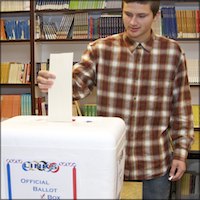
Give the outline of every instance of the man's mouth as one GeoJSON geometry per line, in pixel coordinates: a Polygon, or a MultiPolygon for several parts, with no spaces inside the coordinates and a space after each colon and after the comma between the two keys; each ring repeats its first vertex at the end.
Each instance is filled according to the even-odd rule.
{"type": "Polygon", "coordinates": [[[131,32],[137,32],[140,28],[133,27],[135,28],[131,27],[129,28],[131,32]]]}

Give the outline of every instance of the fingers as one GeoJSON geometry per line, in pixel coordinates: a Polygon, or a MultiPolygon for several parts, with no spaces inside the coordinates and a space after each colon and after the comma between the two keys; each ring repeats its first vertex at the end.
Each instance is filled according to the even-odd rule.
{"type": "Polygon", "coordinates": [[[45,70],[41,70],[40,72],[39,70],[38,77],[42,77],[48,79],[55,79],[56,78],[55,74],[54,74],[50,72],[45,70]]]}
{"type": "Polygon", "coordinates": [[[169,175],[170,175],[169,180],[174,181],[180,180],[186,170],[186,165],[184,161],[177,160],[173,160],[169,175]]]}
{"type": "MultiPolygon", "coordinates": [[[[174,175],[170,175],[169,180],[174,181],[180,180],[183,175],[185,171],[186,170],[183,170],[179,168],[177,168],[176,173],[175,171],[174,175]]],[[[170,170],[170,174],[174,174],[171,172],[170,170]]]]}
{"type": "Polygon", "coordinates": [[[46,92],[44,93],[48,92],[48,89],[51,88],[54,82],[54,80],[56,77],[54,74],[47,71],[39,71],[37,79],[38,85],[38,86],[42,92],[46,92]]]}
{"type": "Polygon", "coordinates": [[[48,92],[48,88],[49,89],[52,87],[53,83],[50,83],[50,80],[49,82],[45,84],[39,83],[38,84],[39,89],[40,87],[41,92],[47,93],[48,92]]]}

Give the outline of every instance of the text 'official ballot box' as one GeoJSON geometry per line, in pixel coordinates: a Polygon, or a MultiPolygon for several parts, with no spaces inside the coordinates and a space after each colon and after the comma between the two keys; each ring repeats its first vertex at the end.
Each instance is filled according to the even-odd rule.
{"type": "Polygon", "coordinates": [[[1,198],[4,199],[115,199],[119,197],[120,192],[123,182],[125,151],[125,124],[123,120],[119,118],[109,117],[75,117],[72,122],[52,122],[48,121],[47,116],[19,116],[3,121],[1,124],[2,137],[1,168],[1,198]]]}

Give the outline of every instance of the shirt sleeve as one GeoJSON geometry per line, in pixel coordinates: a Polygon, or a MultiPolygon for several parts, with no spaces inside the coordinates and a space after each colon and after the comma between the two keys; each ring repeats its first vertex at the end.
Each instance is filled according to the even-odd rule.
{"type": "Polygon", "coordinates": [[[73,98],[74,100],[78,100],[83,98],[89,95],[93,89],[96,84],[96,63],[95,58],[92,47],[89,43],[86,50],[83,54],[81,58],[81,61],[73,66],[73,98]]]}
{"type": "Polygon", "coordinates": [[[186,61],[185,56],[182,52],[179,62],[175,75],[173,91],[173,95],[172,116],[170,121],[171,131],[171,136],[173,144],[173,151],[174,159],[183,160],[184,162],[187,158],[188,152],[190,149],[194,139],[194,134],[193,117],[192,112],[191,99],[190,88],[188,79],[186,61]]]}

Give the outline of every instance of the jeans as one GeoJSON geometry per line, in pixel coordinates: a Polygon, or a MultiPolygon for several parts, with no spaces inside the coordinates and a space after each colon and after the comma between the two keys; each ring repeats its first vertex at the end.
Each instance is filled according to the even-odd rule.
{"type": "Polygon", "coordinates": [[[168,171],[164,176],[149,180],[142,181],[143,183],[143,200],[150,199],[168,200],[170,195],[171,182],[168,179],[169,175],[168,171]]]}

